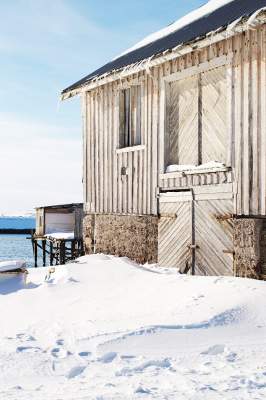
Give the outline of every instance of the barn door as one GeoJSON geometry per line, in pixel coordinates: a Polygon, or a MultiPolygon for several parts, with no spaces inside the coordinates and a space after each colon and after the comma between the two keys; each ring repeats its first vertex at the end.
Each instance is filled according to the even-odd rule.
{"type": "Polygon", "coordinates": [[[158,260],[160,266],[179,268],[182,273],[189,267],[191,267],[192,259],[191,246],[193,238],[193,222],[192,197],[191,192],[180,192],[178,193],[165,193],[160,196],[160,205],[159,203],[160,214],[158,232],[158,260]]]}
{"type": "Polygon", "coordinates": [[[233,275],[233,221],[231,217],[233,210],[233,204],[232,199],[224,199],[197,200],[195,202],[195,235],[197,248],[196,251],[196,260],[195,273],[198,275],[233,275]]]}
{"type": "Polygon", "coordinates": [[[165,193],[160,196],[160,211],[158,245],[158,257],[159,265],[166,267],[173,267],[177,268],[182,272],[199,275],[233,275],[233,222],[231,218],[233,210],[233,201],[227,195],[223,198],[206,198],[206,194],[192,196],[192,192],[179,192],[177,193],[165,193]]]}

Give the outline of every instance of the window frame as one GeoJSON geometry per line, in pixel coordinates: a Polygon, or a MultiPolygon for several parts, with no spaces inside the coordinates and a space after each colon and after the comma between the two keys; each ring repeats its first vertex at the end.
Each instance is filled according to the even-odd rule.
{"type": "Polygon", "coordinates": [[[233,58],[233,53],[229,53],[228,55],[221,56],[207,62],[201,63],[199,65],[188,68],[176,73],[171,74],[163,78],[161,83],[160,110],[159,142],[159,170],[160,174],[164,174],[167,166],[166,164],[167,156],[166,158],[167,150],[166,145],[167,123],[167,116],[168,112],[167,107],[167,102],[169,89],[169,85],[174,82],[195,76],[205,72],[205,73],[213,69],[225,66],[226,68],[226,77],[227,99],[228,130],[228,144],[229,142],[226,164],[226,168],[231,168],[233,164],[233,155],[232,148],[234,139],[233,136],[232,117],[233,73],[233,66],[232,62],[233,58]]]}
{"type": "Polygon", "coordinates": [[[143,133],[142,135],[143,127],[143,82],[137,82],[131,84],[123,85],[119,88],[117,92],[118,100],[118,138],[117,151],[121,149],[121,151],[134,148],[138,148],[143,146],[143,133]],[[129,95],[123,101],[129,101],[128,105],[124,104],[124,112],[126,107],[130,108],[129,109],[129,116],[125,114],[123,119],[121,116],[121,98],[122,92],[126,93],[128,91],[129,95]],[[138,96],[134,110],[135,116],[135,130],[136,131],[132,130],[133,121],[132,117],[133,113],[132,108],[132,91],[137,88],[139,88],[138,96]],[[127,131],[121,127],[127,125],[127,131]],[[125,120],[121,123],[122,119],[125,120]]]}

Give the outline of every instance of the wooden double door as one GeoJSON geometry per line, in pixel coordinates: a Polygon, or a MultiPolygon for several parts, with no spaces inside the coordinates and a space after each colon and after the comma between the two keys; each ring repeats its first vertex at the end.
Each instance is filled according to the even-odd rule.
{"type": "Polygon", "coordinates": [[[161,194],[159,204],[160,213],[159,224],[158,249],[158,257],[159,265],[166,267],[173,267],[178,268],[180,272],[199,275],[233,275],[233,221],[232,217],[233,209],[233,203],[232,194],[228,193],[206,193],[196,194],[189,190],[187,191],[161,194]]]}

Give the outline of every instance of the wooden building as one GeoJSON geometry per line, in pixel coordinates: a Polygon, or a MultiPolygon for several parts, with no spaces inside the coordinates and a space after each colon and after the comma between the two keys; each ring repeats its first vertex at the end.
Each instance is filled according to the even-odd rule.
{"type": "Polygon", "coordinates": [[[63,264],[80,256],[83,255],[83,203],[73,203],[75,204],[70,204],[47,206],[36,208],[36,227],[35,234],[31,237],[32,241],[35,264],[36,268],[38,265],[38,249],[41,249],[43,267],[47,262],[51,265],[63,264]]]}
{"type": "Polygon", "coordinates": [[[162,31],[152,35],[108,64],[63,91],[63,100],[79,94],[82,98],[84,145],[84,237],[87,252],[102,252],[131,257],[139,262],[158,262],[163,266],[177,267],[183,272],[211,275],[231,275],[261,277],[266,273],[266,28],[266,0],[233,0],[228,2],[210,1],[200,9],[162,31]]]}

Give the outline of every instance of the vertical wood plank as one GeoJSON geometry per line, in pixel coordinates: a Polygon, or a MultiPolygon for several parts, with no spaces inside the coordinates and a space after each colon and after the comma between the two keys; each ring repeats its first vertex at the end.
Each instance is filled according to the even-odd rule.
{"type": "Polygon", "coordinates": [[[108,205],[110,193],[109,190],[108,167],[108,163],[109,157],[108,148],[109,138],[108,131],[109,127],[108,122],[108,85],[105,85],[103,89],[103,144],[103,197],[103,212],[107,213],[108,211],[108,205]]]}
{"type": "Polygon", "coordinates": [[[122,154],[118,154],[117,157],[117,209],[118,213],[122,213],[122,205],[123,201],[122,194],[122,179],[121,175],[122,163],[122,154]]]}
{"type": "Polygon", "coordinates": [[[90,151],[91,157],[90,170],[89,172],[91,176],[91,212],[95,212],[95,160],[95,121],[96,117],[95,108],[95,98],[93,93],[90,93],[90,113],[91,117],[90,122],[90,151]]]}
{"type": "Polygon", "coordinates": [[[107,131],[108,139],[108,193],[108,208],[106,212],[111,213],[113,209],[113,191],[114,187],[113,178],[113,139],[114,135],[113,126],[113,97],[114,95],[113,90],[113,86],[111,83],[108,87],[108,123],[107,121],[108,127],[107,131]]]}
{"type": "Polygon", "coordinates": [[[137,168],[139,180],[138,196],[137,203],[137,210],[138,214],[142,215],[143,213],[143,191],[144,193],[143,186],[143,150],[141,150],[138,155],[138,161],[137,168]]]}
{"type": "Polygon", "coordinates": [[[99,197],[100,203],[100,212],[103,213],[104,211],[104,177],[105,173],[104,166],[105,168],[104,155],[104,120],[105,116],[104,107],[104,91],[103,87],[100,88],[99,109],[100,116],[99,121],[99,164],[100,186],[100,193],[99,197]]]}
{"type": "Polygon", "coordinates": [[[135,173],[134,168],[133,161],[133,157],[135,156],[134,152],[131,152],[127,153],[127,166],[128,170],[127,181],[127,203],[126,212],[131,214],[132,212],[133,204],[133,190],[136,191],[137,191],[137,183],[136,186],[134,181],[133,183],[133,177],[135,173]]]}
{"type": "Polygon", "coordinates": [[[258,99],[258,57],[257,30],[253,30],[255,31],[251,31],[251,54],[250,52],[251,60],[250,83],[251,88],[250,95],[250,133],[252,144],[252,169],[253,173],[251,179],[251,212],[253,214],[258,215],[259,209],[259,158],[260,148],[259,144],[258,115],[258,106],[259,108],[258,99]]]}
{"type": "Polygon", "coordinates": [[[152,84],[151,79],[148,75],[147,88],[147,99],[148,103],[147,120],[147,150],[146,148],[147,154],[147,170],[145,171],[147,176],[147,201],[146,205],[147,205],[146,213],[150,215],[151,209],[151,156],[151,147],[152,125],[152,84]]]}
{"type": "Polygon", "coordinates": [[[116,150],[118,146],[119,130],[119,96],[116,83],[114,83],[113,86],[114,94],[113,99],[113,103],[112,107],[113,111],[113,145],[112,150],[113,154],[113,206],[112,210],[115,214],[118,210],[118,174],[119,170],[118,169],[118,162],[117,157],[116,150]]]}
{"type": "Polygon", "coordinates": [[[265,92],[266,82],[266,29],[265,25],[261,28],[260,35],[261,61],[260,66],[260,91],[259,95],[260,99],[260,122],[261,144],[261,163],[260,167],[261,183],[261,214],[265,216],[266,214],[266,96],[265,92]]]}
{"type": "Polygon", "coordinates": [[[244,186],[243,195],[243,211],[245,215],[249,215],[250,211],[250,195],[251,193],[250,178],[252,175],[252,166],[250,162],[252,153],[252,144],[250,136],[250,83],[251,85],[250,78],[250,32],[248,31],[244,33],[243,64],[243,94],[242,98],[243,104],[243,138],[244,136],[243,145],[243,156],[244,160],[243,167],[243,182],[244,186]]]}
{"type": "Polygon", "coordinates": [[[147,157],[148,151],[147,153],[148,143],[148,124],[147,120],[148,110],[148,87],[147,74],[145,74],[144,82],[142,88],[142,93],[143,99],[142,103],[143,125],[142,129],[143,131],[143,143],[145,146],[145,148],[143,156],[143,196],[142,200],[143,208],[143,214],[147,214],[147,157]]]}
{"type": "Polygon", "coordinates": [[[153,72],[153,85],[152,108],[152,130],[151,153],[151,162],[152,172],[151,195],[151,214],[158,214],[157,206],[156,189],[158,185],[158,122],[159,114],[158,110],[159,106],[159,71],[156,67],[153,72]]]}
{"type": "Polygon", "coordinates": [[[140,188],[140,183],[138,165],[138,160],[140,151],[136,151],[132,153],[131,154],[131,160],[133,184],[133,191],[131,187],[131,195],[133,198],[133,204],[131,204],[131,211],[129,211],[134,213],[132,214],[137,214],[138,212],[138,195],[140,188]]]}
{"type": "MultiPolygon", "coordinates": [[[[127,188],[128,184],[128,175],[123,175],[121,176],[122,188],[122,211],[123,213],[127,213],[128,205],[128,192],[127,188]]],[[[124,168],[128,168],[127,155],[127,153],[122,153],[122,167],[124,168]]]]}
{"type": "Polygon", "coordinates": [[[97,214],[100,210],[99,197],[99,189],[100,185],[99,178],[99,121],[100,117],[99,100],[99,93],[97,89],[95,96],[95,148],[95,198],[95,210],[97,214]]]}
{"type": "Polygon", "coordinates": [[[160,174],[164,173],[165,169],[164,151],[165,145],[165,104],[166,100],[165,91],[165,83],[163,79],[163,67],[161,66],[159,70],[159,85],[160,89],[159,96],[159,111],[158,115],[159,121],[159,128],[158,149],[158,170],[160,174]]]}
{"type": "Polygon", "coordinates": [[[88,189],[87,174],[87,110],[86,93],[83,93],[81,99],[82,119],[82,126],[83,146],[83,170],[82,174],[83,190],[83,194],[85,203],[87,204],[88,200],[87,193],[88,189]]]}

